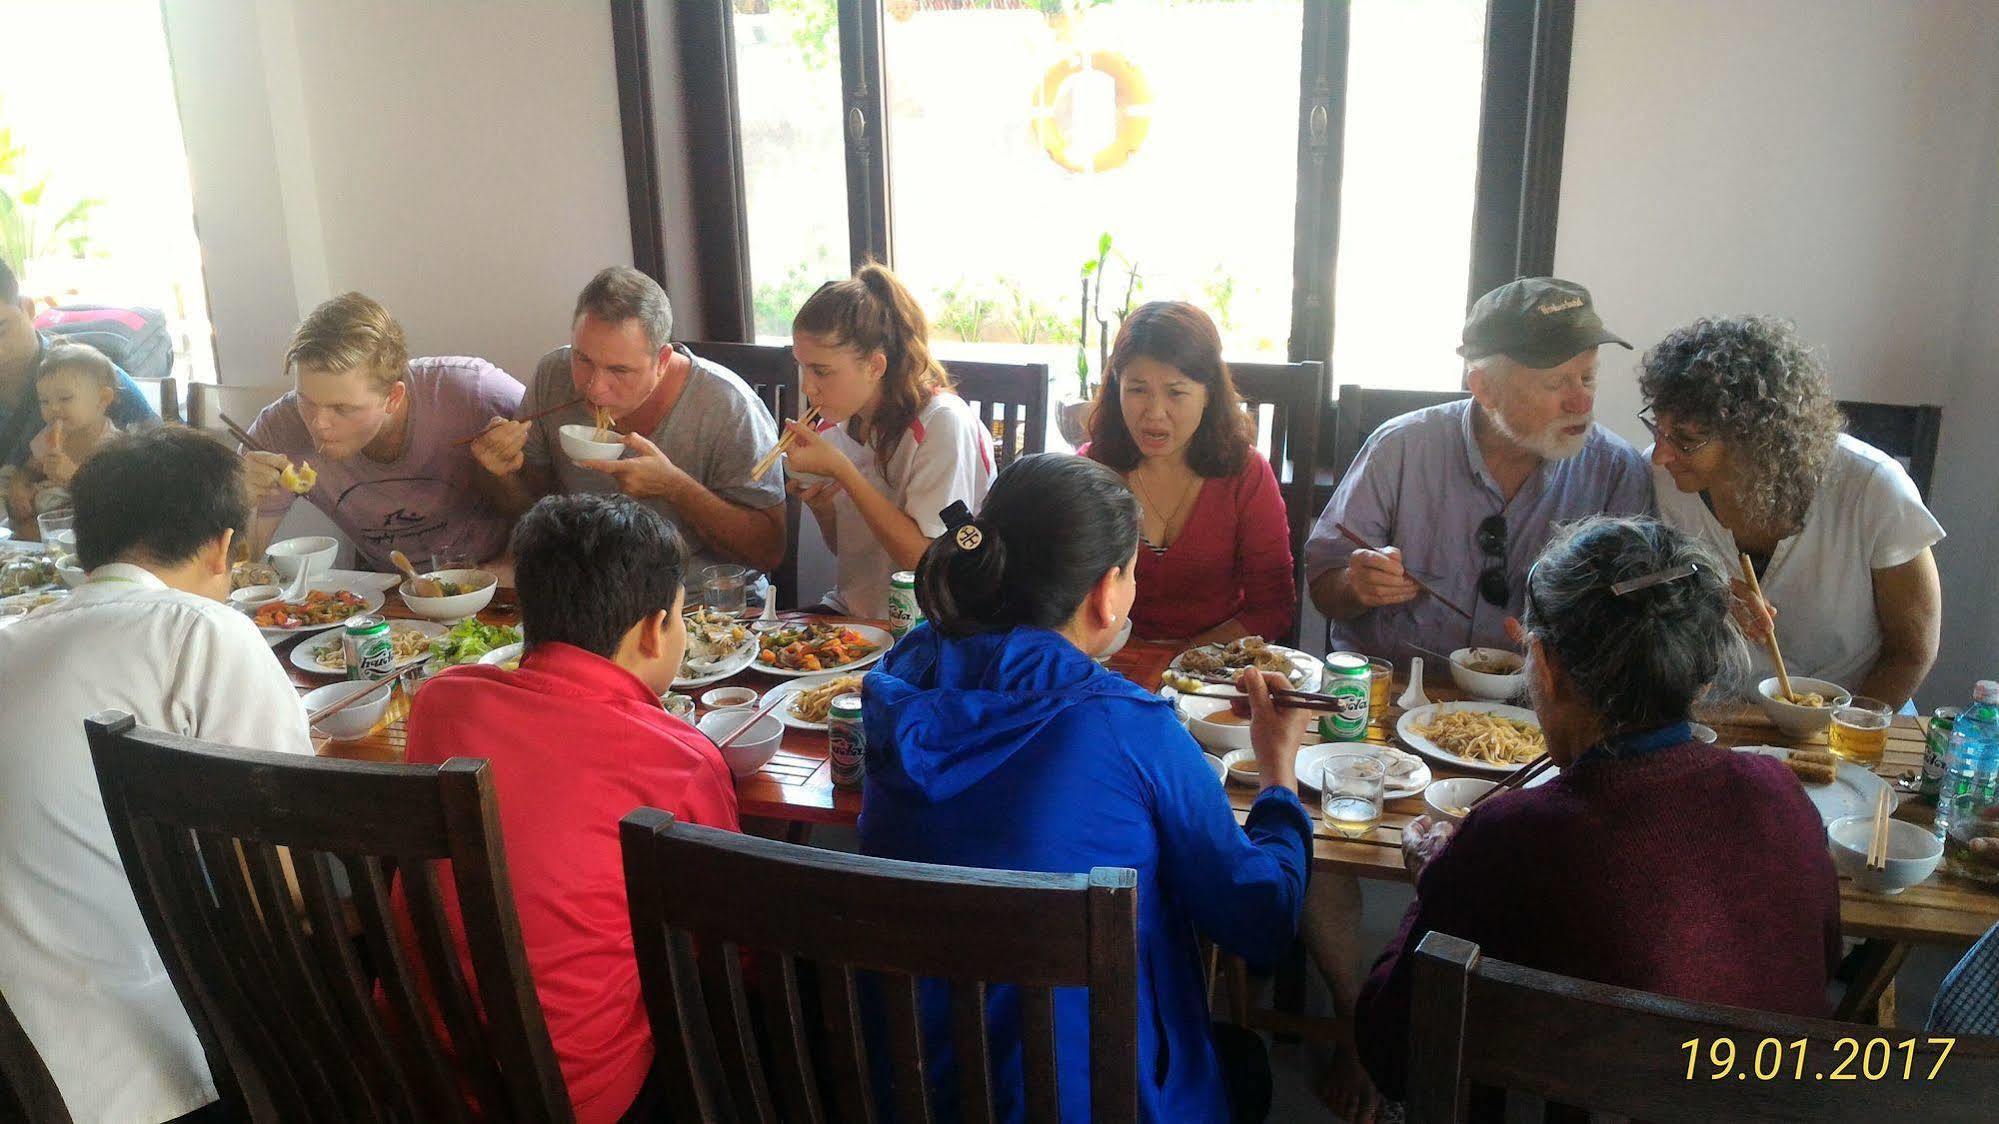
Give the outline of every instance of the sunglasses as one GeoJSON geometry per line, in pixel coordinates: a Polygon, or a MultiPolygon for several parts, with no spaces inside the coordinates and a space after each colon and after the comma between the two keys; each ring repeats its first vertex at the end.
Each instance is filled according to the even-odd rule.
{"type": "Polygon", "coordinates": [[[1509,599],[1509,583],[1504,566],[1508,534],[1508,529],[1504,516],[1495,514],[1484,519],[1478,526],[1475,537],[1480,554],[1495,560],[1483,569],[1479,576],[1478,589],[1481,598],[1491,605],[1503,608],[1507,606],[1509,599]]]}
{"type": "Polygon", "coordinates": [[[1666,444],[1684,456],[1691,456],[1714,441],[1712,436],[1693,443],[1663,431],[1656,417],[1649,411],[1639,413],[1638,418],[1648,431],[1656,443],[1666,444]]]}

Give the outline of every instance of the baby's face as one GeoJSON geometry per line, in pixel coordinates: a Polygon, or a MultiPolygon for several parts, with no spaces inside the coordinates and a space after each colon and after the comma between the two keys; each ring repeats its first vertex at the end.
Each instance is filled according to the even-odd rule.
{"type": "Polygon", "coordinates": [[[104,417],[116,393],[111,388],[99,386],[88,374],[66,370],[58,370],[38,379],[36,385],[42,418],[45,424],[61,423],[70,428],[89,425],[104,417]]]}

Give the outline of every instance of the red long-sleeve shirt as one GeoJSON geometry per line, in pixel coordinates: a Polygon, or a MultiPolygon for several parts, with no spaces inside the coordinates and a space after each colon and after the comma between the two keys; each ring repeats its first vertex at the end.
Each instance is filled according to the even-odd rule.
{"type": "Polygon", "coordinates": [[[1181,534],[1162,555],[1141,544],[1137,567],[1137,597],[1131,612],[1135,635],[1143,639],[1184,639],[1235,618],[1250,632],[1274,641],[1290,632],[1295,621],[1297,602],[1286,507],[1270,464],[1259,452],[1251,450],[1241,471],[1233,476],[1205,479],[1181,534]]]}

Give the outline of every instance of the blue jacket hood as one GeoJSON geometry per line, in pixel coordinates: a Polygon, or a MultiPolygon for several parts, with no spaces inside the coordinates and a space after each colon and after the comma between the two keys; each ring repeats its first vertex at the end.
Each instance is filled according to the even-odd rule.
{"type": "Polygon", "coordinates": [[[1065,638],[1047,629],[1026,627],[956,639],[943,636],[925,622],[904,637],[865,680],[864,717],[868,782],[940,801],[961,793],[999,767],[1069,708],[1099,699],[1125,699],[1144,705],[1171,707],[1166,701],[1094,662],[1065,638]]]}

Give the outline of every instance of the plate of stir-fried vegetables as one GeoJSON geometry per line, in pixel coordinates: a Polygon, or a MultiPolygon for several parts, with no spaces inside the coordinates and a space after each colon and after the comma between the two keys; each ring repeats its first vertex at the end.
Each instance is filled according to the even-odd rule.
{"type": "Polygon", "coordinates": [[[836,622],[815,621],[781,628],[762,633],[755,668],[768,674],[788,677],[856,669],[874,663],[893,642],[893,637],[885,630],[868,625],[836,622]]]}
{"type": "Polygon", "coordinates": [[[273,601],[260,606],[253,612],[253,619],[260,629],[271,635],[322,631],[340,625],[355,614],[378,611],[383,605],[382,593],[376,591],[347,589],[332,583],[315,582],[301,601],[273,601]]]}

